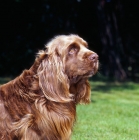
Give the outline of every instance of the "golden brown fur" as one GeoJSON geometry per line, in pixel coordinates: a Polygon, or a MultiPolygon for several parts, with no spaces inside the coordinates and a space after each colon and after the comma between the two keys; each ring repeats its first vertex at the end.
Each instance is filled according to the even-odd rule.
{"type": "Polygon", "coordinates": [[[29,70],[24,70],[20,76],[9,82],[5,84],[0,86],[0,140],[69,140],[71,135],[72,130],[76,117],[76,104],[81,103],[89,103],[90,99],[90,86],[87,78],[95,74],[98,68],[98,56],[93,52],[87,49],[87,43],[83,39],[76,35],[62,35],[56,37],[46,45],[46,49],[39,52],[33,65],[29,70]]]}

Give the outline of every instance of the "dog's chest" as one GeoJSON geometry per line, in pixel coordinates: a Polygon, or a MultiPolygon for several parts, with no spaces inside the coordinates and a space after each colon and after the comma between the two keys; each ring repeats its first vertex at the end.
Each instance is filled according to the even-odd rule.
{"type": "Polygon", "coordinates": [[[75,121],[76,115],[76,110],[74,105],[70,103],[66,104],[61,104],[55,103],[57,104],[44,104],[42,105],[38,104],[37,109],[37,111],[35,111],[35,115],[34,130],[40,135],[44,137],[48,137],[49,139],[67,139],[65,138],[70,137],[73,125],[75,121]],[[53,135],[53,138],[52,137],[53,135]]]}

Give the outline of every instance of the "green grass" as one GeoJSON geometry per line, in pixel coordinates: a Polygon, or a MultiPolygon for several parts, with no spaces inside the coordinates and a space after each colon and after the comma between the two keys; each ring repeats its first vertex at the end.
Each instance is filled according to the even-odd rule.
{"type": "MultiPolygon", "coordinates": [[[[91,84],[92,90],[91,103],[88,105],[78,105],[77,108],[77,121],[75,125],[72,137],[72,140],[139,140],[139,84],[131,82],[120,83],[112,82],[98,82],[94,81],[96,82],[90,82],[91,84]]],[[[0,84],[4,83],[10,80],[9,78],[0,78],[0,84]]]]}
{"type": "Polygon", "coordinates": [[[11,80],[12,78],[7,77],[3,78],[0,77],[0,85],[5,83],[11,80]]]}
{"type": "Polygon", "coordinates": [[[139,85],[131,82],[123,83],[100,82],[91,82],[92,92],[92,98],[91,96],[92,101],[91,104],[87,105],[79,105],[77,108],[77,121],[75,125],[72,137],[72,140],[139,140],[139,85]]]}

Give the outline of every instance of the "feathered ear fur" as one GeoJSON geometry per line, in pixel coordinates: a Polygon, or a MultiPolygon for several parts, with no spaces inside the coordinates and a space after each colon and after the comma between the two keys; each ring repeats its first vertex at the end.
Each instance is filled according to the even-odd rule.
{"type": "Polygon", "coordinates": [[[89,82],[86,78],[86,80],[84,79],[80,81],[76,84],[72,86],[71,86],[70,90],[72,94],[73,92],[74,96],[74,97],[76,104],[81,103],[86,103],[84,104],[90,103],[90,95],[91,91],[89,82]]]}
{"type": "Polygon", "coordinates": [[[32,71],[35,73],[37,73],[37,70],[39,66],[43,59],[44,60],[47,56],[46,52],[45,54],[44,51],[40,51],[37,56],[34,63],[30,69],[32,71]]]}
{"type": "MultiPolygon", "coordinates": [[[[67,102],[71,100],[71,94],[69,92],[69,83],[67,75],[64,72],[64,65],[60,57],[59,53],[56,50],[51,53],[52,54],[46,54],[48,55],[47,58],[44,59],[40,65],[37,72],[39,79],[39,85],[44,94],[47,99],[52,101],[59,102],[67,102]]],[[[39,55],[44,55],[42,54],[47,52],[45,52],[44,52],[39,55]]]]}

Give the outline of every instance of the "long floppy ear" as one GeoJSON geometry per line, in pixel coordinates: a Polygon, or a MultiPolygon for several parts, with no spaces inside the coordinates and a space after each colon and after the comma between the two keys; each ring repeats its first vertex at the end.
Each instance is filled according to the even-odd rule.
{"type": "Polygon", "coordinates": [[[44,94],[47,99],[52,101],[59,102],[67,102],[71,101],[71,94],[69,92],[69,83],[67,75],[65,74],[64,65],[60,57],[61,57],[56,50],[51,54],[48,54],[47,58],[44,59],[41,63],[38,69],[37,74],[38,72],[39,81],[39,85],[44,94]]]}
{"type": "Polygon", "coordinates": [[[44,60],[47,56],[47,55],[44,51],[40,51],[37,56],[34,63],[30,69],[32,71],[35,73],[37,73],[37,70],[39,66],[43,59],[44,60]]]}
{"type": "Polygon", "coordinates": [[[76,104],[81,103],[86,103],[84,104],[90,103],[90,95],[91,91],[89,82],[86,78],[86,80],[84,79],[80,81],[76,84],[72,86],[71,86],[70,90],[74,95],[74,97],[76,104]]]}

